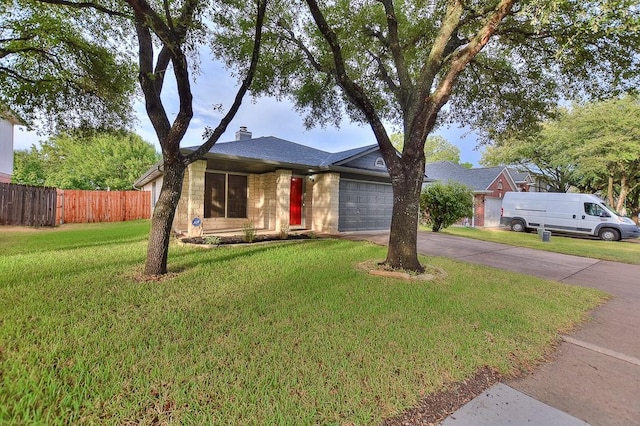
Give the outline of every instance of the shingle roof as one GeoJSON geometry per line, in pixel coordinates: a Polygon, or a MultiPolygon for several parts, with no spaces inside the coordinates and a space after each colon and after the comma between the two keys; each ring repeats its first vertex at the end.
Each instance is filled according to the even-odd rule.
{"type": "MultiPolygon", "coordinates": [[[[237,141],[217,143],[208,153],[214,154],[266,161],[321,167],[330,166],[375,149],[378,145],[369,145],[335,153],[331,153],[292,142],[275,137],[269,136],[237,141]]],[[[189,147],[188,150],[194,150],[198,147],[189,147]]]]}
{"type": "MultiPolygon", "coordinates": [[[[296,164],[311,166],[318,166],[322,164],[324,160],[332,154],[327,152],[288,141],[278,138],[269,136],[252,139],[219,143],[213,146],[209,153],[240,157],[250,159],[296,164]]],[[[191,151],[197,147],[190,147],[191,151]]]]}
{"type": "Polygon", "coordinates": [[[526,181],[530,174],[527,172],[518,171],[518,170],[512,168],[508,168],[509,173],[515,182],[522,182],[526,181]]]}
{"type": "Polygon", "coordinates": [[[355,157],[377,148],[379,146],[376,144],[370,145],[345,151],[330,154],[323,162],[321,165],[326,166],[338,163],[345,160],[355,157]]]}
{"type": "Polygon", "coordinates": [[[425,168],[426,175],[430,178],[445,182],[450,181],[456,181],[468,186],[475,191],[480,191],[487,190],[488,187],[505,168],[501,167],[477,168],[469,169],[449,161],[441,161],[427,164],[425,168]]]}
{"type": "MultiPolygon", "coordinates": [[[[288,165],[325,169],[352,158],[356,158],[377,148],[377,145],[370,145],[339,152],[332,153],[302,145],[275,137],[270,136],[227,142],[219,142],[212,147],[206,156],[219,156],[236,159],[244,162],[267,163],[280,163],[288,165]]],[[[134,184],[134,186],[142,186],[156,178],[162,174],[161,168],[162,162],[159,162],[142,175],[134,184]]],[[[188,147],[184,150],[193,151],[199,147],[188,147]]]]}

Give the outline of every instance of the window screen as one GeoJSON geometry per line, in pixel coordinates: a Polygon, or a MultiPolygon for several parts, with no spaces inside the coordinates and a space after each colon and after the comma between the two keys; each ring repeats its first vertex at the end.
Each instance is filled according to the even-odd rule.
{"type": "Polygon", "coordinates": [[[247,176],[239,175],[228,175],[227,218],[247,218],[247,176]]]}
{"type": "Polygon", "coordinates": [[[225,211],[226,193],[225,189],[226,185],[226,174],[205,173],[205,203],[204,214],[205,218],[210,218],[225,217],[225,211]]]}
{"type": "Polygon", "coordinates": [[[247,218],[247,176],[241,175],[230,175],[219,173],[205,173],[205,181],[204,218],[247,218]]]}

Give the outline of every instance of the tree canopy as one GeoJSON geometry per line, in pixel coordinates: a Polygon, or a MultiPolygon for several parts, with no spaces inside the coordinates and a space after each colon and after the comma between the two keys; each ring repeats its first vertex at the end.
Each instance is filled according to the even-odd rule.
{"type": "Polygon", "coordinates": [[[565,110],[560,110],[556,115],[556,120],[551,120],[541,123],[539,127],[532,127],[529,133],[520,132],[515,135],[506,135],[494,144],[485,147],[480,164],[487,166],[510,165],[525,169],[538,178],[539,189],[555,192],[565,192],[577,184],[575,158],[571,150],[576,142],[569,128],[567,128],[564,122],[569,113],[565,110]]]}
{"type": "MultiPolygon", "coordinates": [[[[442,136],[438,135],[430,135],[425,142],[424,150],[425,156],[425,162],[428,163],[443,161],[450,161],[457,164],[460,164],[460,149],[442,136]]],[[[404,136],[399,133],[390,134],[390,139],[394,147],[400,152],[403,150],[404,140],[404,136]]],[[[468,163],[464,163],[463,166],[472,166],[468,163]]]]}
{"type": "Polygon", "coordinates": [[[441,95],[447,107],[438,114],[437,125],[453,122],[470,125],[487,137],[533,125],[552,110],[562,95],[602,98],[637,88],[640,60],[638,56],[640,13],[633,0],[571,2],[554,0],[517,1],[483,1],[467,4],[455,1],[419,1],[331,2],[280,0],[271,4],[272,12],[268,25],[276,45],[264,53],[271,57],[260,66],[268,73],[257,81],[265,91],[291,97],[300,111],[306,112],[308,125],[338,123],[344,115],[360,122],[369,123],[367,115],[361,108],[352,108],[354,97],[345,90],[349,79],[369,101],[377,116],[386,122],[401,126],[406,136],[421,103],[430,96],[441,95]],[[333,60],[336,53],[344,69],[333,60]]]}
{"type": "Polygon", "coordinates": [[[13,182],[22,184],[51,186],[63,189],[78,189],[95,190],[99,189],[124,190],[133,189],[132,184],[142,173],[159,160],[159,156],[156,152],[154,146],[132,132],[93,132],[87,133],[77,132],[73,134],[60,134],[42,142],[40,150],[34,146],[29,150],[15,152],[13,182]]]}
{"type": "Polygon", "coordinates": [[[135,69],[130,53],[122,44],[122,26],[110,24],[92,10],[77,8],[61,8],[37,0],[1,0],[0,5],[0,109],[8,109],[28,125],[43,125],[48,132],[84,126],[114,129],[126,127],[133,122],[132,105],[135,88],[135,69]]]}

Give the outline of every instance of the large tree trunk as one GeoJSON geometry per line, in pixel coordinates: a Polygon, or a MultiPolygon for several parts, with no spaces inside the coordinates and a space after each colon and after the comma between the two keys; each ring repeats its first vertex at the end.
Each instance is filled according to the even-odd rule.
{"type": "Polygon", "coordinates": [[[628,186],[626,174],[623,174],[621,178],[620,185],[620,191],[617,202],[616,207],[616,211],[620,214],[624,216],[627,214],[626,209],[626,200],[629,190],[629,186],[628,186]]]}
{"type": "Polygon", "coordinates": [[[607,195],[609,206],[613,207],[615,206],[614,199],[613,189],[614,183],[614,177],[611,173],[608,178],[607,195]]]}
{"type": "Polygon", "coordinates": [[[181,195],[186,166],[179,161],[172,164],[165,164],[164,177],[162,186],[158,201],[153,213],[151,228],[148,245],[144,274],[148,276],[151,275],[161,275],[167,273],[167,266],[168,248],[171,236],[171,231],[176,210],[181,195]]]}
{"type": "MultiPolygon", "coordinates": [[[[419,219],[419,207],[420,195],[424,178],[424,156],[421,158],[412,158],[411,165],[403,164],[403,171],[392,178],[394,201],[388,251],[385,263],[392,268],[422,272],[425,268],[418,262],[417,251],[417,230],[419,219]]],[[[404,157],[402,163],[408,163],[411,159],[404,157]]]]}
{"type": "Polygon", "coordinates": [[[636,224],[640,224],[639,218],[640,208],[640,187],[636,186],[633,190],[630,196],[631,200],[631,211],[632,209],[631,215],[632,221],[633,219],[636,224]]]}

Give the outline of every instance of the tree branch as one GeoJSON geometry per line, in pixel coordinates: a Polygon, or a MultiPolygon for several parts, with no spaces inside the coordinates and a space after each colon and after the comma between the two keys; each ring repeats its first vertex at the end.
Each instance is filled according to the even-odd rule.
{"type": "Polygon", "coordinates": [[[396,170],[400,169],[399,159],[380,118],[377,114],[373,104],[366,94],[364,90],[347,75],[344,58],[342,54],[342,50],[336,34],[329,25],[320,9],[316,0],[306,0],[313,18],[317,26],[331,50],[335,69],[335,76],[337,84],[342,88],[345,94],[349,99],[366,117],[375,135],[388,167],[396,170]]]}
{"type": "Polygon", "coordinates": [[[328,72],[317,60],[313,54],[303,42],[298,38],[290,27],[280,18],[276,24],[276,25],[284,30],[287,34],[286,40],[293,42],[303,53],[309,62],[317,71],[322,72],[328,72]]]}
{"type": "Polygon", "coordinates": [[[422,99],[429,94],[436,77],[442,67],[443,60],[445,51],[450,42],[451,37],[456,33],[462,15],[463,9],[462,5],[459,0],[450,0],[440,29],[433,43],[432,48],[420,74],[417,90],[418,94],[415,101],[420,103],[422,99]]]}
{"type": "Polygon", "coordinates": [[[157,93],[161,93],[168,66],[171,61],[171,54],[168,48],[163,46],[158,55],[157,61],[154,70],[155,85],[155,89],[157,93]]]}
{"type": "Polygon", "coordinates": [[[379,56],[370,51],[368,51],[369,54],[378,65],[378,74],[382,80],[386,83],[389,89],[398,96],[401,96],[399,92],[400,92],[400,88],[392,78],[391,78],[383,61],[379,56]]]}
{"type": "MultiPolygon", "coordinates": [[[[144,16],[136,17],[136,30],[139,46],[139,81],[145,97],[145,106],[159,141],[164,141],[169,134],[170,124],[168,119],[160,97],[160,92],[156,90],[155,75],[153,71],[153,42],[149,28],[144,25],[144,16]]],[[[163,155],[165,158],[172,153],[161,144],[163,155]]]]}
{"type": "Polygon", "coordinates": [[[406,62],[400,42],[398,31],[398,23],[393,4],[393,0],[379,0],[384,7],[386,16],[388,31],[389,45],[397,72],[400,88],[398,100],[402,109],[406,110],[409,104],[411,98],[414,92],[414,86],[406,62]]]}
{"type": "Polygon", "coordinates": [[[200,158],[208,152],[226,130],[229,124],[236,114],[242,102],[244,96],[251,85],[256,72],[259,58],[265,14],[268,0],[257,0],[257,11],[252,54],[250,65],[246,75],[241,85],[236,94],[234,102],[227,113],[221,120],[217,127],[212,131],[205,143],[204,143],[193,152],[188,155],[184,161],[188,164],[200,158]]]}
{"type": "Polygon", "coordinates": [[[116,16],[128,19],[132,19],[133,17],[123,12],[118,11],[110,9],[96,3],[92,2],[77,2],[65,0],[36,0],[42,3],[61,5],[63,5],[68,7],[81,9],[84,8],[89,8],[94,9],[107,14],[111,16],[116,16]]]}
{"type": "Polygon", "coordinates": [[[509,12],[515,0],[501,0],[492,14],[488,19],[486,23],[464,48],[454,53],[452,59],[451,64],[449,69],[442,79],[433,97],[435,108],[440,109],[448,100],[451,94],[453,85],[458,76],[470,62],[486,45],[497,29],[499,24],[509,12]]]}

